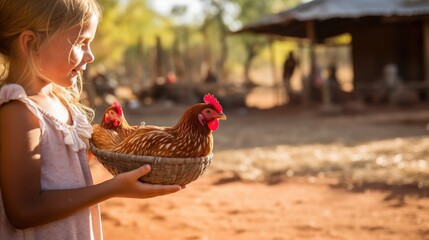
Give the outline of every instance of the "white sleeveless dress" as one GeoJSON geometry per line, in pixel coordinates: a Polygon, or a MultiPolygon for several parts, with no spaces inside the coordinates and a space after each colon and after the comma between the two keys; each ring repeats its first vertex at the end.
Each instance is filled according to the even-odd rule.
{"type": "MultiPolygon", "coordinates": [[[[92,185],[93,183],[87,158],[88,140],[91,136],[92,130],[91,126],[84,116],[73,106],[69,106],[73,121],[73,125],[68,125],[60,121],[53,116],[43,110],[34,102],[28,98],[24,90],[20,85],[14,84],[7,84],[0,88],[0,106],[4,103],[14,100],[20,101],[26,104],[27,108],[38,118],[41,131],[40,147],[41,157],[41,184],[42,190],[68,189],[83,187],[92,185]]],[[[98,204],[82,210],[66,218],[57,221],[31,228],[22,230],[14,228],[10,223],[6,217],[0,189],[0,239],[11,240],[19,239],[26,240],[55,240],[59,239],[72,240],[102,239],[102,235],[100,213],[98,204]]]]}

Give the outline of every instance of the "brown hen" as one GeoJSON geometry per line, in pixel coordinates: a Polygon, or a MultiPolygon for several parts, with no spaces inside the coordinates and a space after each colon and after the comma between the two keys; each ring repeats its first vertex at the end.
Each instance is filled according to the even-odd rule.
{"type": "Polygon", "coordinates": [[[187,109],[175,126],[171,127],[143,126],[137,129],[129,136],[112,149],[113,152],[137,155],[185,158],[206,156],[212,152],[213,148],[213,139],[212,132],[218,128],[219,120],[227,119],[222,110],[222,107],[213,95],[208,94],[204,98],[205,103],[201,103],[194,105],[187,109]]]}
{"type": "Polygon", "coordinates": [[[126,120],[123,112],[122,108],[119,103],[115,101],[113,104],[106,109],[103,115],[103,118],[100,125],[103,128],[112,130],[118,133],[118,134],[121,139],[125,139],[127,137],[139,127],[140,126],[130,126],[126,120]]]}
{"type": "Polygon", "coordinates": [[[122,139],[119,135],[118,133],[113,130],[109,129],[106,129],[95,123],[92,127],[93,131],[92,135],[91,140],[95,147],[99,149],[109,151],[119,143],[123,140],[122,139]]]}

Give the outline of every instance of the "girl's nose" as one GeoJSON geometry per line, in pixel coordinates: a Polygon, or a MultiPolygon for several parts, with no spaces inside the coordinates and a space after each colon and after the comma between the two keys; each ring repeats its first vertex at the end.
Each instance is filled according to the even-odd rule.
{"type": "Polygon", "coordinates": [[[89,48],[88,51],[87,50],[84,57],[84,61],[87,63],[90,63],[94,61],[95,59],[95,58],[91,50],[89,48]]]}

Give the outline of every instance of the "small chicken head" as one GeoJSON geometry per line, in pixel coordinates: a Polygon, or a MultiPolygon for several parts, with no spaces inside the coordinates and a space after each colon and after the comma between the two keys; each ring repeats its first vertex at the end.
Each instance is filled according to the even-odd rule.
{"type": "Polygon", "coordinates": [[[198,115],[198,120],[203,127],[206,123],[208,127],[208,128],[213,131],[217,130],[219,126],[219,120],[226,120],[226,116],[223,112],[222,106],[220,104],[216,98],[211,94],[206,94],[203,99],[205,103],[210,105],[210,107],[206,108],[203,109],[198,115]]]}
{"type": "Polygon", "coordinates": [[[118,127],[121,123],[121,119],[123,115],[123,113],[121,105],[116,101],[114,101],[111,107],[109,107],[106,111],[104,116],[104,120],[106,124],[111,124],[115,127],[118,127]]]}

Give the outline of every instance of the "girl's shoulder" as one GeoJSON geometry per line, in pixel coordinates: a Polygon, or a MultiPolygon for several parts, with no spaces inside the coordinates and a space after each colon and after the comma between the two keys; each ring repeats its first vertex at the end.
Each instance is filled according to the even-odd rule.
{"type": "Polygon", "coordinates": [[[23,102],[17,100],[13,100],[0,105],[0,128],[23,129],[30,129],[39,128],[38,118],[33,114],[31,112],[28,108],[23,102]]]}
{"type": "Polygon", "coordinates": [[[22,152],[28,149],[28,140],[34,140],[38,143],[42,140],[43,132],[43,124],[41,124],[37,116],[31,110],[26,102],[21,99],[14,98],[0,104],[0,140],[6,149],[13,149],[18,152],[22,152]]]}
{"type": "Polygon", "coordinates": [[[5,84],[1,86],[0,87],[0,106],[12,100],[26,99],[27,97],[27,95],[24,89],[21,85],[15,84],[5,84]]]}
{"type": "Polygon", "coordinates": [[[26,94],[24,90],[20,85],[14,84],[8,84],[0,87],[0,114],[2,122],[8,122],[7,126],[8,125],[22,124],[26,123],[26,125],[37,126],[38,124],[37,119],[29,108],[27,102],[26,104],[25,99],[28,99],[26,94]]]}

